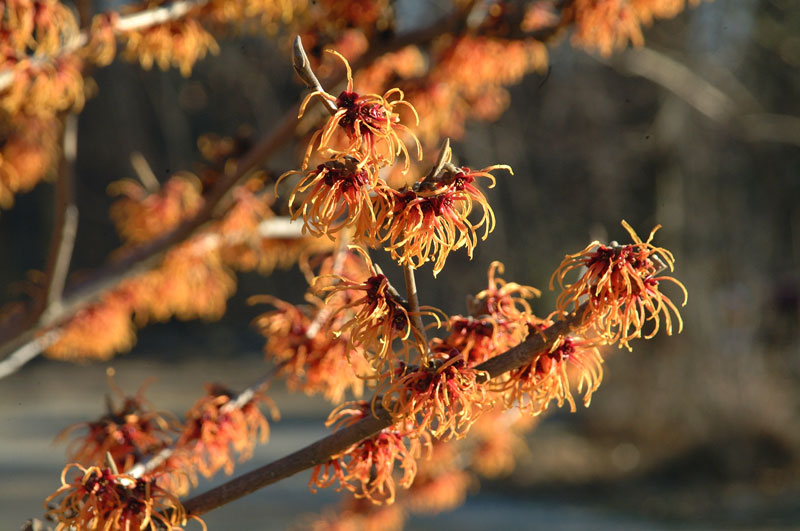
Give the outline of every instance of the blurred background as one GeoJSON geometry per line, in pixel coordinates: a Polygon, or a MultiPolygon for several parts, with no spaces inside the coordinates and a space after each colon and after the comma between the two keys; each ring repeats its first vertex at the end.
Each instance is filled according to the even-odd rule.
{"type": "MultiPolygon", "coordinates": [[[[483,288],[489,263],[502,259],[508,279],[544,289],[533,309],[545,315],[553,308],[555,294],[546,290],[549,277],[566,253],[577,252],[593,239],[628,241],[619,221],[625,219],[644,237],[660,223],[655,243],[673,251],[677,276],[690,291],[683,334],[634,343],[634,352],[607,350],[606,376],[589,409],[551,412],[528,437],[528,449],[512,476],[483,484],[455,514],[410,520],[409,529],[479,529],[492,525],[561,529],[616,529],[800,528],[800,117],[800,11],[793,0],[722,0],[701,4],[645,31],[646,47],[601,59],[571,46],[566,38],[551,48],[550,69],[511,88],[511,108],[495,123],[469,123],[464,138],[453,143],[459,163],[478,168],[501,162],[514,167],[514,176],[502,176],[488,195],[499,222],[470,262],[463,251],[452,254],[437,280],[424,268],[418,279],[422,303],[463,314],[465,296],[483,288]]],[[[243,388],[266,369],[261,352],[263,341],[249,325],[260,310],[245,304],[248,295],[266,293],[299,303],[306,283],[296,269],[271,275],[243,274],[225,317],[215,323],[174,321],[143,327],[132,351],[105,364],[76,366],[40,359],[0,382],[0,526],[12,530],[40,512],[43,499],[58,487],[65,447],[52,445],[52,438],[67,425],[102,414],[106,365],[115,366],[120,386],[131,394],[149,375],[158,377],[147,396],[161,409],[185,411],[208,379],[243,388]]],[[[233,135],[243,123],[264,135],[300,96],[286,50],[261,37],[221,38],[221,54],[197,63],[191,78],[117,61],[93,74],[99,89],[80,116],[77,165],[80,223],[72,271],[95,268],[120,244],[108,218],[108,183],[134,174],[128,160],[132,151],[142,152],[158,178],[197,165],[196,138],[203,134],[233,135]]],[[[52,221],[52,184],[17,197],[15,207],[0,215],[0,301],[13,300],[27,270],[43,268],[52,221]]],[[[317,512],[337,498],[333,492],[310,495],[303,474],[208,515],[210,529],[285,529],[299,512],[317,512]]],[[[328,404],[278,389],[272,393],[285,419],[273,424],[272,441],[236,472],[247,470],[323,435],[328,404]]],[[[397,14],[411,27],[438,8],[431,2],[400,1],[397,14]]],[[[288,149],[267,162],[275,175],[295,167],[300,153],[288,149]]],[[[397,285],[403,274],[388,261],[378,260],[397,285]]]]}

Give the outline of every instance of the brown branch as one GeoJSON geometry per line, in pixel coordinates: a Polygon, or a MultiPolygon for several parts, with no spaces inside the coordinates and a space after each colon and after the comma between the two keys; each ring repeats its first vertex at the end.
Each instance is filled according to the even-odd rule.
{"type": "Polygon", "coordinates": [[[41,319],[46,321],[50,313],[57,310],[61,303],[66,277],[68,273],[77,232],[78,218],[78,210],[75,204],[75,183],[74,166],[77,153],[77,135],[78,119],[76,114],[71,113],[66,116],[64,124],[62,155],[55,190],[55,218],[46,270],[45,293],[42,299],[41,319]]]}
{"type": "MultiPolygon", "coordinates": [[[[363,419],[280,459],[231,480],[215,488],[187,500],[184,504],[188,514],[201,515],[271,484],[317,465],[325,463],[351,446],[378,433],[393,424],[393,420],[386,410],[379,406],[375,410],[375,416],[363,419]]],[[[475,367],[476,370],[487,371],[492,378],[531,362],[533,356],[550,348],[558,338],[577,327],[586,308],[584,304],[572,314],[541,332],[533,332],[519,345],[475,367]]]]}
{"type": "MultiPolygon", "coordinates": [[[[297,35],[293,43],[293,68],[305,85],[314,93],[322,94],[326,93],[312,69],[308,58],[302,43],[301,37],[297,35]]],[[[326,110],[332,115],[336,113],[338,109],[335,103],[326,98],[322,98],[326,110]]]]}
{"type": "MultiPolygon", "coordinates": [[[[419,299],[417,290],[413,265],[409,264],[403,264],[403,270],[409,309],[409,315],[412,320],[414,328],[416,328],[425,345],[428,345],[427,337],[420,313],[419,299]]],[[[427,358],[427,352],[420,352],[422,358],[427,358]]]]}

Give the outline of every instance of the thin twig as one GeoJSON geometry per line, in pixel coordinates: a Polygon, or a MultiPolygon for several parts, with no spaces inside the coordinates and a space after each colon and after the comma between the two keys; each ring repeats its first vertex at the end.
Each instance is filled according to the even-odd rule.
{"type": "Polygon", "coordinates": [[[67,274],[69,269],[77,231],[78,219],[78,211],[75,201],[74,166],[77,153],[77,128],[78,120],[77,115],[71,113],[66,116],[64,125],[62,157],[55,189],[55,219],[46,271],[46,291],[43,303],[41,319],[46,320],[49,312],[54,311],[60,304],[67,274]]]}
{"type": "MultiPolygon", "coordinates": [[[[295,71],[303,82],[312,92],[323,94],[325,91],[313,71],[302,43],[301,37],[299,35],[295,37],[293,45],[293,66],[295,71]]],[[[331,101],[326,98],[321,98],[328,112],[333,115],[338,111],[337,106],[331,101]]]]}
{"type": "MultiPolygon", "coordinates": [[[[345,261],[348,251],[348,247],[351,237],[351,231],[345,228],[340,234],[337,242],[331,274],[335,277],[341,275],[344,267],[345,261]]],[[[325,323],[333,310],[333,306],[326,305],[318,311],[314,319],[306,330],[306,337],[310,339],[314,338],[325,323]]]]}
{"type": "Polygon", "coordinates": [[[149,193],[157,193],[160,188],[160,184],[152,169],[142,153],[135,151],[130,154],[130,162],[139,179],[149,193]]]}
{"type": "Polygon", "coordinates": [[[55,329],[44,333],[43,335],[39,336],[24,344],[0,362],[0,379],[4,378],[14,373],[27,363],[35,358],[45,350],[57,342],[63,332],[59,329],[55,329]]]}
{"type": "MultiPolygon", "coordinates": [[[[341,453],[351,446],[378,433],[393,424],[393,420],[387,411],[379,405],[375,409],[375,416],[365,418],[348,427],[342,429],[280,459],[231,480],[215,488],[187,500],[184,504],[188,514],[201,515],[271,484],[317,465],[326,463],[335,455],[341,453]]],[[[493,378],[531,362],[533,356],[550,348],[558,338],[566,334],[578,325],[586,305],[579,308],[572,314],[541,332],[532,333],[519,345],[475,367],[476,370],[485,371],[493,378]]]]}
{"type": "MultiPolygon", "coordinates": [[[[0,362],[0,379],[12,374],[58,341],[62,334],[62,330],[58,328],[53,328],[43,336],[35,337],[24,343],[0,362]]],[[[256,232],[261,239],[290,239],[303,237],[301,223],[292,223],[291,218],[281,217],[275,217],[264,220],[258,225],[256,232]]],[[[223,244],[235,244],[239,242],[236,235],[227,235],[223,237],[218,234],[214,233],[207,235],[198,242],[198,247],[203,248],[198,252],[207,252],[223,244]]]]}
{"type": "MultiPolygon", "coordinates": [[[[409,309],[409,314],[414,326],[419,333],[425,345],[429,344],[428,343],[424,325],[421,318],[418,294],[416,285],[414,269],[411,264],[404,264],[403,267],[404,278],[406,287],[407,298],[409,309]]],[[[428,352],[420,352],[421,356],[425,358],[428,352]]]]}

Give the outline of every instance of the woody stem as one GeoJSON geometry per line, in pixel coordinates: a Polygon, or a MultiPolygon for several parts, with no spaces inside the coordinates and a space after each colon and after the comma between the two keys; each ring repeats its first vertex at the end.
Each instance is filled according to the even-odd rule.
{"type": "MultiPolygon", "coordinates": [[[[231,480],[215,488],[187,500],[184,506],[188,515],[201,515],[262,488],[310,468],[327,462],[335,455],[342,452],[354,444],[373,436],[393,424],[393,420],[387,411],[378,405],[375,409],[375,416],[370,416],[317,441],[280,459],[231,480]]],[[[533,361],[538,354],[549,350],[558,339],[579,326],[587,306],[585,303],[573,313],[540,332],[532,332],[522,343],[495,357],[475,367],[476,371],[485,371],[490,378],[494,378],[533,361]]]]}
{"type": "MultiPolygon", "coordinates": [[[[414,328],[416,328],[424,342],[426,350],[428,344],[424,326],[421,317],[417,289],[416,285],[414,269],[411,264],[404,264],[403,269],[409,309],[409,317],[411,318],[414,328]]],[[[423,358],[427,356],[427,352],[421,353],[423,358]]]]}

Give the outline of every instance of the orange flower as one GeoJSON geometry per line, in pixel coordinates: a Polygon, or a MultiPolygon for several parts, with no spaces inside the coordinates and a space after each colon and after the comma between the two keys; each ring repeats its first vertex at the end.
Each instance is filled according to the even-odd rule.
{"type": "Polygon", "coordinates": [[[416,433],[423,433],[428,429],[434,437],[442,439],[462,438],[477,419],[482,411],[490,405],[490,400],[484,383],[479,383],[478,379],[488,379],[488,374],[468,367],[463,353],[453,350],[449,355],[437,352],[437,358],[427,367],[406,367],[402,363],[396,371],[398,375],[389,385],[382,399],[382,405],[396,421],[404,420],[413,425],[416,433]]]}
{"type": "Polygon", "coordinates": [[[405,494],[402,501],[412,512],[426,514],[436,514],[454,509],[464,503],[468,489],[474,482],[473,475],[464,470],[461,453],[463,449],[461,445],[453,441],[444,442],[440,440],[433,440],[431,447],[431,457],[424,461],[420,462],[417,476],[413,484],[405,494]]]}
{"type": "Polygon", "coordinates": [[[378,224],[386,234],[382,238],[393,258],[401,264],[412,264],[416,269],[436,255],[433,271],[435,277],[442,269],[450,251],[465,247],[471,259],[478,239],[477,230],[483,227],[484,231],[481,239],[485,240],[494,228],[495,216],[485,196],[473,183],[476,177],[484,177],[491,181],[490,188],[495,185],[495,178],[489,172],[498,169],[512,170],[507,165],[494,165],[475,172],[466,167],[445,169],[443,176],[420,181],[410,190],[392,192],[386,209],[378,214],[378,224]],[[482,218],[476,223],[470,222],[468,218],[475,203],[482,207],[482,218]]]}
{"type": "Polygon", "coordinates": [[[376,505],[367,499],[348,496],[339,507],[326,509],[321,515],[310,516],[302,519],[293,529],[302,529],[312,531],[402,531],[406,518],[406,512],[403,508],[403,503],[388,505],[376,505]]]}
{"type": "Polygon", "coordinates": [[[520,434],[521,429],[529,426],[520,426],[520,419],[529,417],[522,417],[518,409],[506,409],[495,407],[480,417],[469,433],[471,445],[469,453],[470,466],[477,473],[488,478],[494,478],[508,474],[512,472],[516,463],[516,457],[527,449],[524,438],[520,434]]]}
{"type": "Polygon", "coordinates": [[[528,364],[510,372],[508,378],[501,386],[507,408],[515,406],[536,416],[545,410],[554,399],[561,408],[566,400],[572,412],[576,411],[575,401],[571,392],[569,372],[573,370],[577,372],[578,383],[577,388],[578,392],[585,391],[583,399],[584,405],[588,408],[593,393],[600,385],[602,378],[602,359],[597,348],[598,340],[582,339],[566,335],[555,342],[550,350],[539,354],[528,364]]]}
{"type": "Polygon", "coordinates": [[[576,0],[565,7],[564,20],[572,21],[575,27],[572,39],[573,44],[599,51],[601,55],[608,57],[614,51],[625,47],[629,42],[638,47],[643,45],[644,41],[642,26],[651,24],[654,18],[671,18],[678,14],[688,4],[696,5],[701,0],[576,0]]]}
{"type": "Polygon", "coordinates": [[[490,316],[479,319],[461,316],[451,316],[449,322],[451,333],[445,338],[432,338],[430,348],[433,353],[449,353],[453,348],[464,354],[468,367],[473,367],[506,350],[504,341],[497,342],[500,337],[498,324],[490,316]]]}
{"type": "MultiPolygon", "coordinates": [[[[345,227],[355,227],[355,234],[359,236],[364,235],[368,241],[375,241],[377,228],[374,204],[387,201],[385,187],[369,166],[360,167],[357,160],[348,155],[341,159],[329,161],[319,165],[315,170],[305,172],[290,194],[289,203],[290,210],[298,194],[307,193],[302,203],[302,208],[293,212],[292,218],[296,219],[302,214],[304,221],[304,230],[315,236],[326,235],[330,238],[345,227]]],[[[279,177],[278,183],[288,175],[303,172],[291,171],[279,177]]]]}
{"type": "MultiPolygon", "coordinates": [[[[363,281],[354,281],[341,276],[332,275],[327,278],[337,280],[337,284],[320,287],[327,277],[318,277],[314,284],[321,291],[330,293],[324,303],[332,306],[334,316],[351,309],[355,312],[354,316],[341,325],[339,333],[349,333],[351,346],[365,349],[369,360],[377,369],[394,361],[393,340],[400,339],[406,360],[408,360],[411,349],[417,349],[421,356],[425,357],[427,350],[422,332],[413,327],[412,316],[404,302],[391,290],[387,277],[376,270],[367,253],[359,247],[349,247],[363,256],[371,276],[363,281]],[[340,297],[341,292],[348,295],[343,302],[340,297]]],[[[438,310],[428,307],[422,307],[419,314],[433,317],[439,322],[438,310]]]]}
{"type": "Polygon", "coordinates": [[[504,273],[504,265],[498,261],[493,261],[490,265],[488,275],[488,287],[480,292],[474,297],[470,299],[470,312],[474,315],[487,314],[499,319],[517,320],[533,313],[527,299],[540,296],[541,292],[537,289],[530,286],[521,285],[515,282],[508,282],[497,276],[504,273]]]}
{"type": "Polygon", "coordinates": [[[431,476],[419,476],[409,490],[405,501],[412,512],[433,515],[452,510],[464,504],[468,489],[473,483],[473,478],[471,474],[463,470],[454,469],[431,476]]]}
{"type": "Polygon", "coordinates": [[[312,307],[299,307],[269,296],[250,298],[251,302],[268,302],[278,309],[263,314],[254,321],[260,333],[268,338],[263,351],[278,364],[278,374],[285,378],[289,389],[300,390],[309,395],[321,393],[328,401],[340,403],[348,390],[358,397],[363,394],[364,382],[373,372],[362,351],[352,348],[347,334],[335,334],[330,330],[331,320],[321,325],[318,321],[320,313],[325,311],[325,306],[317,299],[311,299],[312,307]]]}
{"type": "Polygon", "coordinates": [[[243,404],[237,403],[237,397],[230,391],[220,385],[208,384],[207,395],[198,400],[186,415],[187,418],[183,432],[178,440],[176,453],[186,453],[195,468],[206,477],[211,477],[222,468],[229,475],[233,472],[234,466],[232,451],[237,453],[241,463],[251,457],[257,441],[263,444],[267,442],[269,435],[269,424],[259,407],[260,402],[268,405],[274,418],[279,418],[278,411],[266,396],[256,393],[243,404]]]}
{"type": "Polygon", "coordinates": [[[103,360],[111,358],[116,353],[130,349],[136,341],[135,327],[132,320],[132,303],[130,295],[124,288],[105,295],[99,302],[78,310],[75,314],[61,329],[61,334],[56,342],[46,350],[46,355],[51,358],[65,360],[103,360]]]}
{"type": "Polygon", "coordinates": [[[3,91],[0,97],[0,109],[11,115],[21,112],[34,116],[48,118],[61,111],[80,111],[85,103],[85,83],[81,73],[82,59],[75,54],[60,55],[51,62],[43,62],[27,56],[22,56],[6,50],[4,55],[0,47],[0,65],[11,71],[13,76],[11,85],[3,91]]]}
{"type": "Polygon", "coordinates": [[[224,265],[218,252],[202,252],[201,241],[203,234],[196,238],[173,248],[164,259],[160,267],[149,272],[136,279],[137,285],[141,292],[137,292],[137,323],[143,323],[151,319],[162,321],[174,316],[184,319],[219,319],[225,312],[227,299],[234,293],[236,285],[236,279],[232,272],[224,265]]]}
{"type": "MultiPolygon", "coordinates": [[[[365,498],[376,504],[394,504],[396,491],[395,480],[393,476],[396,461],[400,462],[403,474],[397,484],[406,489],[413,483],[417,468],[416,460],[421,456],[423,447],[430,447],[430,439],[424,434],[412,433],[403,427],[404,423],[383,430],[377,434],[354,445],[322,465],[317,465],[312,473],[309,486],[313,493],[318,488],[325,488],[338,481],[338,490],[345,488],[359,498],[365,498]]],[[[353,424],[371,414],[369,402],[345,403],[333,411],[325,425],[329,427],[333,426],[334,431],[353,424]]]]}
{"type": "Polygon", "coordinates": [[[128,179],[117,181],[108,186],[108,193],[123,196],[114,202],[110,210],[112,220],[123,239],[135,245],[160,236],[197,212],[202,205],[203,200],[200,182],[197,177],[187,172],[181,172],[171,177],[156,193],[150,193],[138,182],[128,179]]]}
{"type": "Polygon", "coordinates": [[[688,294],[683,284],[672,277],[658,275],[659,271],[668,267],[672,272],[674,263],[673,255],[667,250],[650,244],[660,224],[652,230],[647,241],[643,242],[626,221],[621,223],[634,240],[633,244],[619,245],[614,242],[608,247],[595,241],[578,253],[566,256],[551,278],[551,290],[556,279],[564,289],[558,298],[556,306],[559,313],[568,313],[571,306],[575,311],[585,298],[588,305],[582,315],[582,323],[595,329],[597,333],[609,342],[619,341],[620,345],[630,348],[629,340],[642,336],[642,329],[647,321],[654,321],[653,330],[643,336],[650,339],[659,331],[663,317],[665,331],[670,336],[672,332],[672,321],[671,310],[678,322],[678,332],[682,331],[683,323],[678,310],[674,303],[660,291],[659,282],[666,281],[674,283],[683,291],[685,306],[688,294]],[[564,286],[565,276],[571,271],[585,266],[587,270],[576,283],[564,286]]]}
{"type": "Polygon", "coordinates": [[[56,161],[59,149],[59,121],[53,117],[45,118],[34,116],[18,115],[8,122],[9,131],[0,137],[0,202],[0,208],[9,208],[13,203],[14,195],[31,189],[48,174],[56,161]]]}
{"type": "Polygon", "coordinates": [[[404,125],[400,123],[400,117],[395,108],[405,106],[413,113],[417,122],[419,121],[414,107],[404,99],[403,91],[394,87],[382,96],[375,94],[360,95],[354,92],[352,74],[349,64],[343,56],[336,51],[328,50],[344,62],[348,79],[347,88],[336,98],[323,91],[315,91],[306,96],[300,108],[299,117],[303,115],[308,104],[313,97],[317,96],[334,104],[337,110],[321,130],[314,133],[310,142],[302,165],[302,169],[306,169],[313,149],[331,151],[337,158],[346,155],[352,156],[360,161],[359,167],[370,164],[380,167],[393,165],[397,156],[403,155],[405,159],[405,167],[408,167],[409,153],[402,135],[411,137],[417,146],[418,158],[422,159],[422,151],[417,137],[404,125]],[[344,148],[330,147],[334,143],[334,136],[340,128],[345,132],[348,140],[344,148]],[[396,95],[398,99],[390,101],[396,95]]]}
{"type": "Polygon", "coordinates": [[[161,70],[168,70],[170,66],[179,67],[181,73],[185,78],[190,75],[194,64],[199,60],[204,58],[209,52],[215,55],[219,53],[219,47],[213,36],[205,30],[201,24],[193,18],[186,17],[179,20],[170,21],[155,25],[146,29],[129,31],[121,33],[121,38],[126,39],[126,47],[124,55],[127,60],[138,60],[144,70],[149,70],[155,62],[161,70]]]}
{"type": "Polygon", "coordinates": [[[473,367],[517,345],[527,337],[529,325],[534,324],[536,320],[526,299],[539,295],[539,290],[512,282],[507,282],[497,276],[504,271],[502,263],[495,261],[490,266],[488,287],[467,300],[470,316],[452,316],[449,321],[451,333],[444,339],[434,338],[430,349],[436,352],[447,352],[453,347],[466,356],[468,366],[473,367]]]}
{"type": "MultiPolygon", "coordinates": [[[[61,475],[62,486],[45,500],[45,508],[54,498],[64,495],[58,507],[48,509],[47,515],[57,521],[56,531],[66,531],[70,529],[94,529],[131,531],[148,529],[154,531],[164,528],[178,530],[187,522],[186,512],[176,497],[148,480],[117,473],[110,469],[94,466],[86,468],[74,463],[66,466],[61,475]],[[73,467],[80,473],[69,481],[65,478],[73,467]]],[[[205,524],[199,518],[191,516],[196,520],[205,528],[205,524]]]]}
{"type": "MultiPolygon", "coordinates": [[[[152,409],[143,397],[144,385],[133,397],[125,397],[110,379],[109,384],[116,393],[123,397],[123,401],[117,409],[109,399],[109,412],[96,421],[79,423],[68,428],[58,435],[57,440],[65,438],[71,433],[84,427],[88,429],[86,435],[71,440],[67,452],[70,459],[85,465],[101,465],[106,462],[106,454],[109,453],[114,461],[124,470],[128,470],[143,458],[156,453],[170,444],[180,428],[175,420],[168,420],[160,413],[152,409]]],[[[114,372],[108,372],[110,377],[114,372]]]]}
{"type": "Polygon", "coordinates": [[[116,54],[116,35],[114,29],[114,25],[118,22],[119,15],[115,12],[96,14],[92,19],[89,35],[89,41],[86,47],[83,51],[87,58],[99,66],[107,66],[112,62],[116,54]]]}

